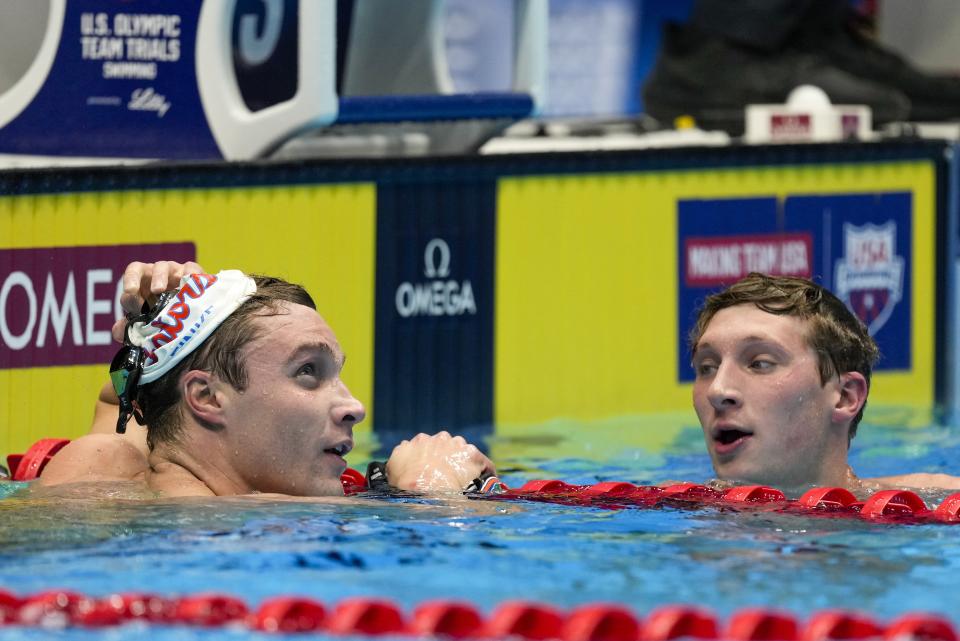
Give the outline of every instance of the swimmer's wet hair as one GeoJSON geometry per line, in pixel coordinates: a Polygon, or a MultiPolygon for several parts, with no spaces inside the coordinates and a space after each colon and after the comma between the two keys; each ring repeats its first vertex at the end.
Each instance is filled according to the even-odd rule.
{"type": "Polygon", "coordinates": [[[174,368],[157,380],[142,387],[138,400],[148,427],[147,442],[151,450],[159,443],[177,441],[183,425],[180,403],[179,381],[183,373],[192,370],[209,371],[239,390],[245,390],[247,383],[247,373],[240,355],[244,347],[260,336],[255,320],[260,317],[282,314],[281,303],[286,302],[316,309],[315,303],[303,287],[278,278],[252,274],[258,290],[223,322],[204,343],[174,368]]]}
{"type": "MultiPolygon", "coordinates": [[[[704,332],[716,313],[725,308],[751,303],[771,314],[794,316],[810,321],[810,330],[806,338],[808,343],[817,354],[820,377],[824,385],[833,377],[846,372],[857,371],[865,376],[869,390],[872,369],[879,357],[879,350],[864,324],[833,294],[821,286],[803,278],[769,276],[759,273],[751,273],[721,292],[708,296],[699,312],[696,324],[689,337],[690,351],[693,355],[704,332]]],[[[851,423],[849,434],[851,440],[864,413],[862,408],[851,423]]]]}

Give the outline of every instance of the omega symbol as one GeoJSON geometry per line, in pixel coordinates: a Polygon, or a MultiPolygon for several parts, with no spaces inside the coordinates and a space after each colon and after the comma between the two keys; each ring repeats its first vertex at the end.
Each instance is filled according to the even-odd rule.
{"type": "Polygon", "coordinates": [[[424,275],[428,278],[446,278],[449,274],[449,269],[451,253],[448,244],[441,238],[434,238],[429,241],[426,246],[424,252],[424,275]],[[439,262],[435,259],[439,254],[439,262]]]}

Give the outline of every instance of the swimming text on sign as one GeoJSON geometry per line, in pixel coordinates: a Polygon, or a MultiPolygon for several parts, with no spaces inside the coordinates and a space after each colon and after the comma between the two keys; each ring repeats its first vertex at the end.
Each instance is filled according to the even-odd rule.
{"type": "Polygon", "coordinates": [[[157,62],[177,62],[181,56],[181,16],[174,14],[135,14],[119,13],[112,16],[106,13],[93,13],[87,12],[80,15],[80,35],[81,58],[85,60],[103,60],[102,77],[108,79],[157,79],[157,62]]]}

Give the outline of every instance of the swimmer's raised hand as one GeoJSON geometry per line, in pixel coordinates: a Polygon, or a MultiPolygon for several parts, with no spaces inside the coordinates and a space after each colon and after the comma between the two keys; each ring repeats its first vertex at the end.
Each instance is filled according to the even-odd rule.
{"type": "MultiPolygon", "coordinates": [[[[153,263],[132,262],[125,269],[122,279],[123,287],[120,299],[121,306],[125,314],[138,314],[145,300],[152,304],[160,293],[179,286],[180,279],[184,276],[205,271],[200,265],[191,261],[184,263],[169,261],[160,261],[153,263]]],[[[126,319],[121,317],[115,321],[111,334],[116,342],[123,342],[126,319]]]]}
{"type": "Polygon", "coordinates": [[[401,489],[422,492],[461,492],[475,479],[484,474],[495,474],[494,464],[475,446],[466,442],[461,436],[451,436],[446,430],[433,435],[419,434],[409,441],[405,440],[395,447],[387,463],[387,476],[391,485],[401,489]]]}

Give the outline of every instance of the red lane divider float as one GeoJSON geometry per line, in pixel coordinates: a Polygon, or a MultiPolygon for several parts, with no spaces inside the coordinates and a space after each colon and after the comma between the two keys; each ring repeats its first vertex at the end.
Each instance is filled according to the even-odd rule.
{"type": "Polygon", "coordinates": [[[516,489],[509,489],[503,494],[478,496],[498,500],[527,500],[562,504],[614,508],[676,507],[681,508],[715,507],[728,510],[773,512],[812,516],[847,517],[910,524],[941,523],[960,523],[960,491],[944,498],[936,509],[930,509],[919,495],[907,490],[882,490],[861,502],[849,491],[839,487],[813,488],[795,500],[789,500],[777,489],[758,485],[733,487],[724,491],[701,485],[685,483],[663,487],[634,485],[622,482],[604,482],[587,486],[573,485],[557,480],[533,480],[516,489]]]}
{"type": "Polygon", "coordinates": [[[927,613],[906,613],[886,624],[861,613],[834,609],[814,612],[805,622],[784,611],[762,608],[746,608],[734,612],[725,623],[709,610],[695,606],[671,605],[658,608],[642,618],[619,604],[596,603],[578,607],[566,612],[550,605],[529,601],[503,602],[486,617],[470,603],[440,600],[423,602],[408,616],[393,602],[380,598],[348,598],[331,607],[309,598],[284,596],[267,599],[255,609],[233,596],[208,593],[171,598],[139,593],[117,594],[96,598],[70,591],[47,591],[22,597],[0,590],[0,626],[59,628],[71,627],[104,628],[133,622],[206,628],[221,627],[244,628],[271,633],[318,632],[331,635],[370,636],[448,637],[454,639],[521,639],[529,641],[671,641],[675,639],[725,639],[731,641],[806,641],[881,639],[888,641],[919,638],[928,641],[958,641],[957,629],[946,617],[927,613]]]}
{"type": "Polygon", "coordinates": [[[10,474],[10,479],[14,481],[26,481],[35,479],[39,476],[43,468],[56,453],[71,441],[67,439],[41,439],[36,442],[23,454],[11,454],[7,456],[7,464],[10,474]]]}

